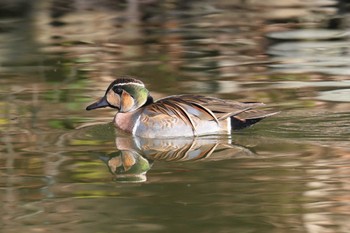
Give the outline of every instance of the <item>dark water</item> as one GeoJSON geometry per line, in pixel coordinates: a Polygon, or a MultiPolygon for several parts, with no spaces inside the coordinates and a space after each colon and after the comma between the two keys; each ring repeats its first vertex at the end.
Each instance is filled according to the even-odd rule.
{"type": "Polygon", "coordinates": [[[0,200],[0,232],[273,232],[306,232],[311,233],[350,232],[350,84],[349,1],[224,1],[73,1],[2,1],[0,5],[0,200]],[[100,96],[113,78],[125,74],[140,76],[155,98],[182,93],[196,93],[241,101],[261,101],[282,112],[246,130],[233,133],[231,137],[221,136],[194,139],[146,140],[118,134],[110,123],[114,114],[113,110],[85,111],[86,106],[100,96]]]}

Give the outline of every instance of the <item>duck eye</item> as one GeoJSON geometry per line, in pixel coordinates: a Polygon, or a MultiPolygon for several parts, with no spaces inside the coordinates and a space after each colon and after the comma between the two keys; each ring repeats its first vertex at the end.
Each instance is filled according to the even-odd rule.
{"type": "Polygon", "coordinates": [[[115,87],[113,87],[113,91],[117,94],[120,94],[118,95],[122,94],[123,89],[117,86],[115,87]]]}

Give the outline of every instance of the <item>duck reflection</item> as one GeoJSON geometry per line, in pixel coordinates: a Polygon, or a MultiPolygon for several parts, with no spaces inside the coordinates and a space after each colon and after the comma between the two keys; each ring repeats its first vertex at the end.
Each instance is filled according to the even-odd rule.
{"type": "Polygon", "coordinates": [[[148,139],[136,137],[125,137],[121,136],[116,138],[116,146],[118,151],[99,157],[107,166],[110,172],[115,175],[115,181],[120,182],[143,182],[147,180],[146,174],[151,168],[155,161],[180,162],[206,159],[217,160],[240,156],[250,156],[254,154],[248,149],[238,145],[233,145],[231,141],[227,137],[223,138],[215,137],[184,138],[162,139],[148,139]]]}

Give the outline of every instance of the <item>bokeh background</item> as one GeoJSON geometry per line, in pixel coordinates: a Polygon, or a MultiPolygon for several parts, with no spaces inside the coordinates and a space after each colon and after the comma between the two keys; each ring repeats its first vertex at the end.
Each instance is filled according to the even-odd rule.
{"type": "Polygon", "coordinates": [[[231,0],[163,0],[34,0],[0,0],[0,232],[7,232],[180,232],[288,232],[329,233],[350,232],[350,150],[350,0],[285,0],[281,1],[231,0]],[[281,113],[249,129],[233,133],[230,144],[238,147],[239,154],[236,149],[195,161],[150,161],[150,168],[142,182],[119,182],[106,165],[102,155],[118,152],[118,134],[108,125],[97,130],[80,130],[83,126],[99,123],[106,124],[111,121],[115,112],[107,109],[86,112],[85,107],[102,95],[110,82],[120,74],[140,77],[155,98],[184,93],[194,93],[241,101],[261,101],[281,113]]]}

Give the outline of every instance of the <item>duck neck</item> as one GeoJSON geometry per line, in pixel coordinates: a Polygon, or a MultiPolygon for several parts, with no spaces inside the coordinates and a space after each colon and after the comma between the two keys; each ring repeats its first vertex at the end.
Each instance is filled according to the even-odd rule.
{"type": "Polygon", "coordinates": [[[133,111],[122,113],[124,112],[120,112],[115,115],[114,122],[115,126],[120,129],[127,132],[132,133],[133,128],[140,115],[140,114],[143,110],[144,107],[148,105],[153,103],[154,101],[152,96],[148,95],[146,102],[140,107],[137,109],[133,111]]]}
{"type": "Polygon", "coordinates": [[[144,105],[142,106],[146,106],[153,103],[154,101],[152,96],[150,95],[148,95],[147,99],[144,105]]]}
{"type": "Polygon", "coordinates": [[[114,123],[116,127],[126,132],[132,133],[133,128],[135,124],[138,119],[140,112],[143,110],[139,108],[139,109],[129,112],[124,113],[120,112],[115,115],[114,119],[114,123]]]}

